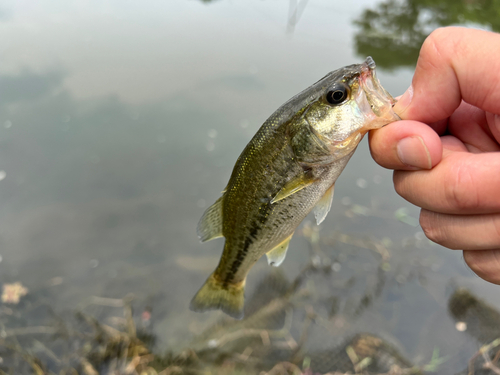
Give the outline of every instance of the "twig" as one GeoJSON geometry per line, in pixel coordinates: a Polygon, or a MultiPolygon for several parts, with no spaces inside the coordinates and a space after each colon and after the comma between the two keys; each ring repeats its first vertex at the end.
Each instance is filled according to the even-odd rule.
{"type": "Polygon", "coordinates": [[[169,366],[169,367],[157,374],[160,375],[167,375],[176,374],[181,374],[183,371],[181,367],[177,366],[169,366]]]}
{"type": "Polygon", "coordinates": [[[56,355],[54,352],[41,342],[37,340],[34,340],[34,343],[44,352],[54,361],[59,364],[61,363],[61,361],[56,355]]]}
{"type": "Polygon", "coordinates": [[[261,375],[277,375],[288,374],[289,371],[292,371],[292,373],[298,375],[302,374],[302,372],[300,368],[296,365],[292,363],[288,362],[282,362],[277,364],[268,372],[262,372],[261,375]]]}
{"type": "Polygon", "coordinates": [[[124,300],[122,299],[108,298],[95,296],[91,296],[89,302],[89,304],[112,307],[123,307],[124,305],[124,300]]]}
{"type": "Polygon", "coordinates": [[[82,364],[82,370],[85,375],[99,375],[90,362],[85,358],[81,358],[80,361],[81,366],[82,364]]]}
{"type": "Polygon", "coordinates": [[[126,303],[131,301],[134,297],[133,294],[127,294],[126,296],[120,299],[114,298],[109,298],[96,296],[92,296],[85,301],[79,304],[77,308],[81,310],[85,309],[87,306],[92,305],[104,306],[113,307],[124,307],[126,303]]]}
{"type": "Polygon", "coordinates": [[[307,307],[306,305],[306,318],[303,323],[303,326],[300,338],[299,339],[298,346],[301,347],[306,342],[310,327],[317,314],[316,314],[312,305],[308,305],[307,307]]]}
{"type": "Polygon", "coordinates": [[[135,356],[127,365],[124,371],[125,371],[125,374],[133,374],[135,371],[136,367],[140,364],[141,360],[141,357],[137,356],[135,356]]]}
{"type": "MultiPolygon", "coordinates": [[[[130,342],[129,338],[125,338],[125,339],[121,341],[121,345],[122,349],[119,353],[121,353],[121,362],[125,364],[128,357],[129,346],[130,342]]],[[[135,355],[133,354],[132,353],[131,357],[135,358],[135,355]]]]}
{"type": "Polygon", "coordinates": [[[500,358],[500,350],[498,350],[492,361],[495,364],[500,358]]]}
{"type": "Polygon", "coordinates": [[[33,326],[31,327],[27,327],[8,329],[5,330],[5,337],[34,334],[54,334],[58,332],[60,330],[55,327],[43,326],[33,326]]]}
{"type": "Polygon", "coordinates": [[[270,343],[270,337],[283,337],[287,339],[287,343],[291,339],[296,347],[296,343],[293,339],[289,333],[291,327],[292,321],[292,309],[287,309],[286,311],[284,327],[279,330],[253,329],[254,328],[241,329],[234,332],[227,333],[218,339],[210,340],[209,345],[212,347],[221,347],[232,341],[245,337],[258,336],[261,338],[263,345],[268,346],[270,343]]]}
{"type": "Polygon", "coordinates": [[[82,312],[77,312],[77,316],[81,318],[96,330],[98,333],[108,335],[112,337],[118,337],[122,335],[122,332],[110,326],[103,324],[99,323],[98,320],[82,312]]]}
{"type": "Polygon", "coordinates": [[[136,336],[136,329],[132,314],[132,309],[131,304],[132,298],[133,297],[127,296],[123,298],[124,310],[124,314],[126,321],[126,326],[127,332],[130,336],[135,338],[136,336]]]}
{"type": "Polygon", "coordinates": [[[16,341],[15,342],[14,344],[9,344],[4,341],[6,340],[0,340],[0,345],[2,345],[7,348],[12,350],[20,354],[23,359],[31,366],[36,375],[45,375],[45,373],[42,369],[36,362],[37,359],[29,353],[22,349],[22,348],[17,340],[15,336],[12,338],[16,341]]]}
{"type": "Polygon", "coordinates": [[[261,338],[264,346],[269,346],[271,343],[269,333],[268,331],[262,331],[261,334],[261,338]]]}
{"type": "Polygon", "coordinates": [[[241,354],[237,354],[237,358],[242,362],[247,362],[249,358],[253,351],[253,349],[249,346],[244,349],[244,350],[241,354]]]}
{"type": "Polygon", "coordinates": [[[468,375],[474,375],[474,363],[479,356],[482,356],[485,360],[484,368],[488,368],[495,372],[496,374],[500,374],[500,369],[494,365],[488,357],[488,353],[491,349],[500,345],[500,337],[489,344],[483,346],[473,355],[469,361],[468,370],[469,370],[468,375]]]}
{"type": "Polygon", "coordinates": [[[483,367],[491,370],[496,374],[500,374],[500,369],[490,362],[484,364],[483,367]]]}
{"type": "Polygon", "coordinates": [[[242,329],[237,331],[225,334],[221,338],[212,340],[210,342],[210,346],[215,347],[220,347],[225,345],[228,343],[243,337],[258,336],[262,339],[264,345],[266,345],[266,341],[262,338],[266,336],[271,336],[270,332],[264,329],[242,329]]]}
{"type": "Polygon", "coordinates": [[[483,368],[486,368],[492,370],[495,374],[500,375],[500,369],[492,363],[487,353],[488,352],[483,352],[482,355],[485,361],[483,368]]]}
{"type": "Polygon", "coordinates": [[[293,362],[295,362],[300,351],[304,344],[306,343],[311,325],[317,315],[312,305],[306,305],[306,317],[303,323],[302,331],[298,342],[291,356],[293,362]]]}

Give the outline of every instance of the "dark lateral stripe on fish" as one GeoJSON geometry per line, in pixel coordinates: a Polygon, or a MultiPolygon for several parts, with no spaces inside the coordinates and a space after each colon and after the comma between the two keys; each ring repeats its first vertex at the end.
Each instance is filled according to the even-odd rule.
{"type": "Polygon", "coordinates": [[[258,209],[259,214],[256,221],[254,221],[249,233],[245,240],[244,246],[236,253],[235,258],[231,264],[229,272],[225,276],[223,281],[223,285],[227,285],[232,281],[240,266],[248,252],[249,247],[257,238],[257,233],[261,230],[263,225],[267,222],[271,208],[270,202],[265,204],[261,205],[259,211],[258,209]]]}

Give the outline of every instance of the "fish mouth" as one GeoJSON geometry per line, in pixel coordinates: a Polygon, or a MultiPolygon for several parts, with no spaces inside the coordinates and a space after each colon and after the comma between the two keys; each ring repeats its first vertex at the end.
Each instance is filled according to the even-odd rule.
{"type": "Polygon", "coordinates": [[[375,116],[373,120],[367,125],[366,130],[376,129],[386,125],[391,122],[402,119],[393,111],[393,107],[397,101],[389,94],[381,84],[376,74],[376,65],[373,59],[369,55],[361,66],[361,71],[359,76],[360,94],[362,91],[371,109],[366,108],[367,111],[372,112],[375,116]]]}
{"type": "Polygon", "coordinates": [[[368,56],[365,61],[365,62],[361,64],[361,71],[359,79],[360,80],[360,84],[367,96],[371,96],[375,95],[384,101],[389,100],[392,107],[397,102],[385,89],[381,84],[376,74],[376,66],[375,62],[371,56],[368,56]]]}
{"type": "Polygon", "coordinates": [[[363,64],[363,65],[367,66],[370,70],[374,71],[376,67],[376,66],[375,62],[371,56],[368,56],[363,64]]]}

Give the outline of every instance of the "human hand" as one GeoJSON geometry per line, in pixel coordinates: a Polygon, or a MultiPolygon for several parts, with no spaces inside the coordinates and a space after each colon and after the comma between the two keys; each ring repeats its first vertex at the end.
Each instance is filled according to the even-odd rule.
{"type": "Polygon", "coordinates": [[[372,156],[381,166],[395,170],[393,179],[396,191],[405,199],[421,208],[420,223],[424,232],[429,239],[448,248],[463,250],[464,259],[471,269],[482,278],[493,283],[500,284],[500,34],[477,30],[453,27],[437,29],[425,41],[421,49],[411,87],[403,95],[394,108],[403,120],[371,132],[369,140],[372,156]]]}

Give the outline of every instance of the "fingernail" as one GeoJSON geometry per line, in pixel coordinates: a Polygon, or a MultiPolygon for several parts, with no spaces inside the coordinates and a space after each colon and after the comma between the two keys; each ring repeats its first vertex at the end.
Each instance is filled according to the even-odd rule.
{"type": "Polygon", "coordinates": [[[398,156],[402,163],[408,166],[418,169],[431,169],[432,167],[431,157],[429,152],[422,138],[418,136],[413,136],[402,139],[398,142],[397,147],[397,152],[398,156]]]}
{"type": "Polygon", "coordinates": [[[399,115],[401,115],[407,108],[410,104],[412,100],[413,96],[413,88],[411,85],[400,98],[397,102],[394,107],[394,111],[399,115]]]}

